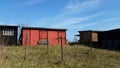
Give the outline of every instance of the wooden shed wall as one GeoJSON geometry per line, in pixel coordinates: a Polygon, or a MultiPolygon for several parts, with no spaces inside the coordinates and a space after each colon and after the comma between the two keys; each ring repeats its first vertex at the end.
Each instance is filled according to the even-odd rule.
{"type": "Polygon", "coordinates": [[[99,42],[98,42],[101,47],[107,49],[109,49],[120,50],[120,35],[119,37],[120,33],[120,29],[115,29],[117,30],[112,30],[99,33],[99,42]]]}
{"type": "Polygon", "coordinates": [[[31,35],[31,30],[22,30],[22,45],[26,45],[26,42],[27,42],[29,46],[30,44],[31,46],[31,39],[30,41],[31,37],[30,33],[31,35]],[[26,38],[27,36],[28,38],[27,37],[28,41],[29,42],[26,41],[26,38]]]}
{"type": "Polygon", "coordinates": [[[16,45],[17,43],[18,30],[18,27],[16,26],[0,26],[0,44],[3,45],[16,45]],[[13,29],[14,31],[14,32],[13,36],[7,35],[2,35],[3,28],[4,29],[13,29]],[[11,41],[11,39],[12,39],[12,40],[11,41]]]}
{"type": "Polygon", "coordinates": [[[80,34],[80,43],[82,44],[86,44],[84,45],[88,44],[87,45],[93,44],[91,45],[98,45],[98,32],[92,31],[83,31],[79,32],[80,34]]]}
{"type": "MultiPolygon", "coordinates": [[[[59,31],[59,37],[63,36],[62,37],[62,42],[64,46],[66,43],[66,32],[64,31],[59,31]]],[[[60,45],[61,41],[59,38],[59,43],[60,45]]]]}
{"type": "Polygon", "coordinates": [[[31,35],[29,40],[31,41],[30,45],[36,45],[39,39],[39,31],[37,30],[31,30],[30,33],[31,31],[31,35]]]}
{"type": "Polygon", "coordinates": [[[91,36],[90,32],[80,32],[80,43],[83,44],[89,44],[89,43],[91,40],[91,36]]]}
{"type": "Polygon", "coordinates": [[[58,41],[58,33],[55,31],[48,31],[48,38],[50,45],[55,45],[59,44],[58,41]]]}
{"type": "Polygon", "coordinates": [[[31,30],[27,29],[23,29],[22,32],[22,45],[26,45],[26,33],[28,36],[28,45],[33,46],[37,45],[37,42],[40,40],[48,40],[49,44],[52,45],[60,45],[60,39],[58,39],[61,35],[63,39],[62,40],[62,44],[65,45],[66,43],[66,31],[61,31],[47,30],[41,30],[29,29],[31,30]]]}

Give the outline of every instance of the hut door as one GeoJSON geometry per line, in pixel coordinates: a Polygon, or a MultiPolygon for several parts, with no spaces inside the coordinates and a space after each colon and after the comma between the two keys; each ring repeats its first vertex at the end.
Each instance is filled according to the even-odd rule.
{"type": "Polygon", "coordinates": [[[39,31],[39,44],[41,44],[46,45],[48,40],[47,41],[48,38],[47,31],[39,31]]]}

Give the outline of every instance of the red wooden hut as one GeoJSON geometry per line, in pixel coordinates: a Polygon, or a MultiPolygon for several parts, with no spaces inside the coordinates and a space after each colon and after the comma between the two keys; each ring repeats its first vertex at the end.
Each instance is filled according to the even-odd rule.
{"type": "Polygon", "coordinates": [[[59,39],[62,35],[62,43],[64,46],[66,43],[66,29],[60,29],[50,28],[46,28],[32,27],[22,27],[21,32],[21,37],[20,35],[21,40],[21,44],[23,45],[27,45],[26,44],[27,41],[28,45],[33,46],[41,44],[57,45],[59,45],[61,41],[60,42],[61,39],[59,39]]]}

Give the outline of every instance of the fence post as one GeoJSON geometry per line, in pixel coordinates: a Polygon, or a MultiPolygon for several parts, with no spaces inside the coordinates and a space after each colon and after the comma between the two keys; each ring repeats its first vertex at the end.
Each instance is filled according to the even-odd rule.
{"type": "Polygon", "coordinates": [[[60,37],[61,43],[61,58],[63,61],[64,56],[63,58],[63,49],[62,40],[62,36],[60,37]]]}
{"type": "Polygon", "coordinates": [[[4,47],[3,46],[4,45],[0,46],[1,54],[1,60],[2,58],[4,47]]]}
{"type": "Polygon", "coordinates": [[[89,43],[90,47],[90,50],[92,50],[92,31],[90,31],[90,45],[89,43]]]}
{"type": "Polygon", "coordinates": [[[49,42],[47,38],[47,52],[49,56],[49,42]]]}
{"type": "Polygon", "coordinates": [[[25,61],[27,58],[27,52],[28,40],[28,34],[26,34],[26,40],[25,51],[25,61]]]}

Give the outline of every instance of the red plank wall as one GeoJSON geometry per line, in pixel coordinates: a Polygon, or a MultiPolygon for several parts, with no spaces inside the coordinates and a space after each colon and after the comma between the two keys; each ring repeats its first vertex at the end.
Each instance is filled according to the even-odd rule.
{"type": "Polygon", "coordinates": [[[38,36],[39,40],[46,40],[48,38],[47,35],[47,31],[43,30],[39,30],[39,38],[38,36]]]}
{"type": "Polygon", "coordinates": [[[30,45],[36,45],[39,39],[38,35],[39,37],[39,31],[37,30],[31,30],[31,36],[29,37],[32,37],[28,40],[32,41],[30,43],[30,45]]]}
{"type": "Polygon", "coordinates": [[[30,43],[30,30],[22,30],[22,45],[26,45],[26,34],[28,37],[28,45],[32,45],[30,43]]]}
{"type": "Polygon", "coordinates": [[[57,39],[58,37],[58,33],[55,31],[48,31],[48,38],[50,45],[55,45],[59,44],[57,40],[59,39],[57,39]]]}
{"type": "MultiPolygon", "coordinates": [[[[62,42],[64,46],[66,43],[66,32],[62,31],[59,31],[59,37],[63,36],[62,37],[62,42]]],[[[61,41],[59,38],[59,43],[60,45],[61,41]]]]}
{"type": "Polygon", "coordinates": [[[29,29],[23,29],[22,32],[22,45],[26,45],[26,33],[28,36],[28,45],[30,46],[34,46],[38,44],[36,43],[40,40],[47,40],[48,39],[49,40],[49,44],[52,45],[60,45],[61,41],[60,39],[58,39],[61,35],[63,39],[62,38],[62,44],[65,45],[66,43],[66,31],[61,31],[47,30],[37,30],[33,29],[27,30],[29,29]]]}

